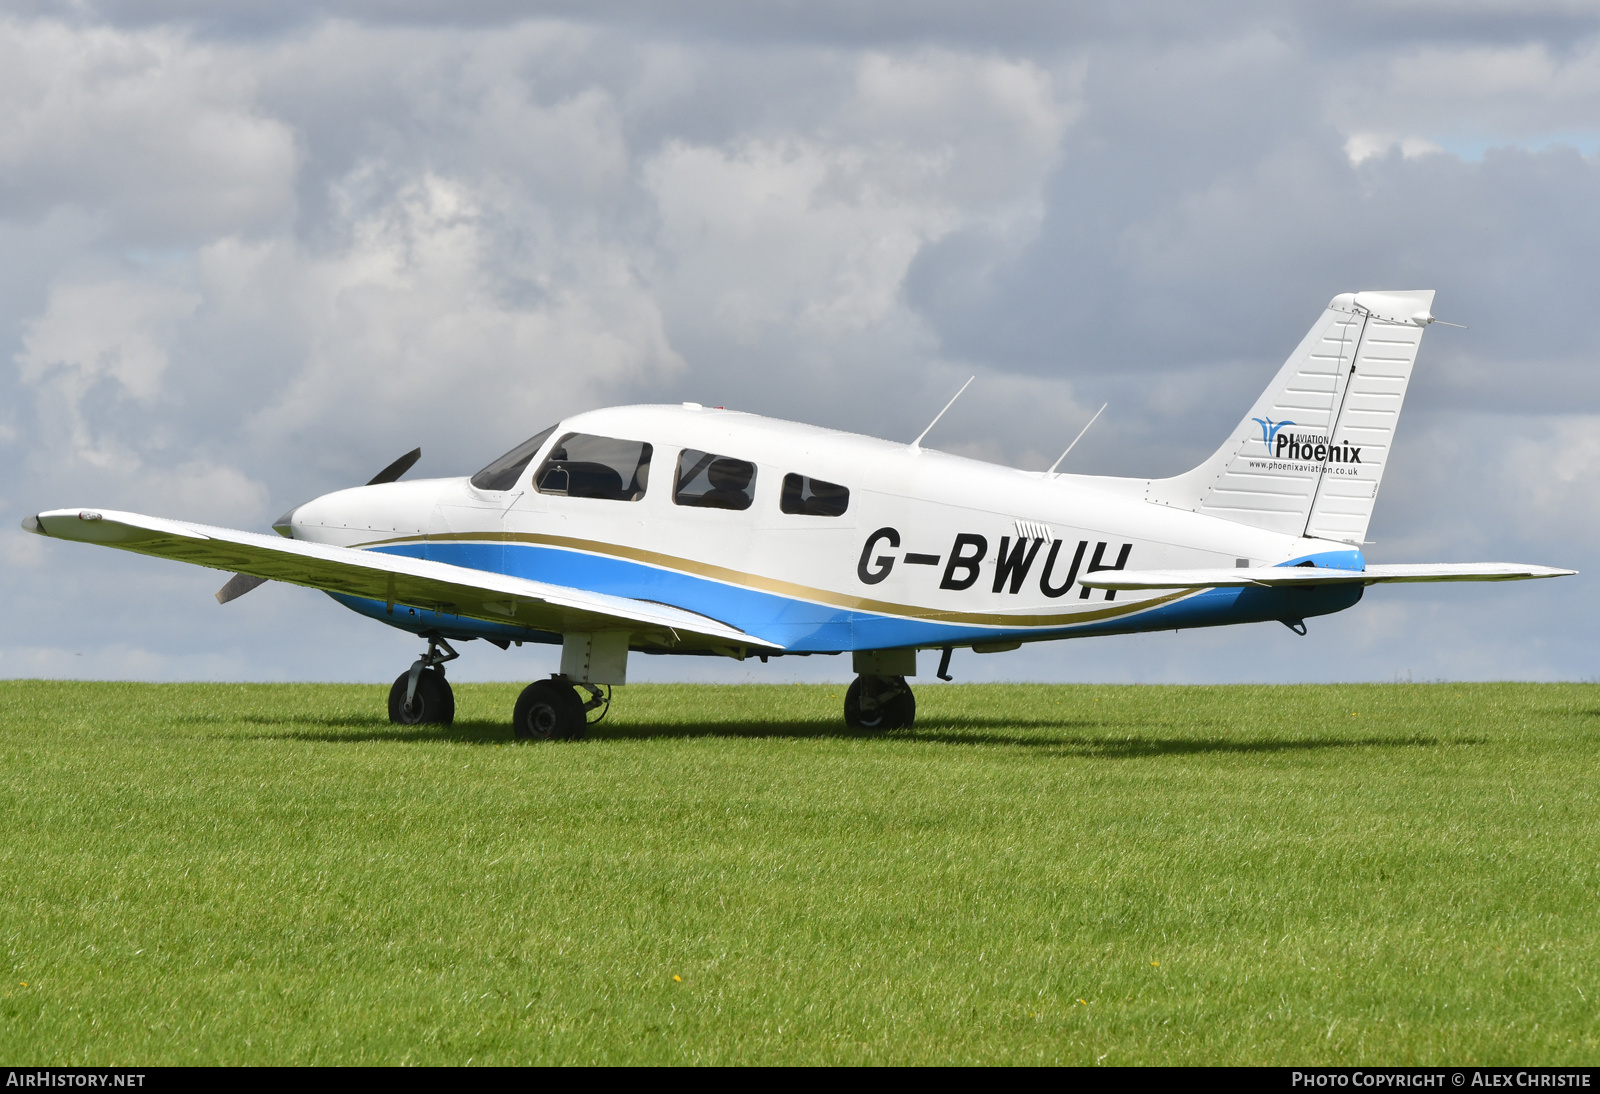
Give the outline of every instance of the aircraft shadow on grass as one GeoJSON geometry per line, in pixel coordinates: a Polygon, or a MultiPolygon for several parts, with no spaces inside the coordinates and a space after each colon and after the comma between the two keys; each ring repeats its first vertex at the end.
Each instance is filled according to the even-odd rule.
{"type": "MultiPolygon", "coordinates": [[[[734,739],[834,739],[881,740],[886,743],[1024,749],[1052,757],[1133,758],[1211,754],[1307,753],[1328,750],[1429,747],[1482,744],[1478,738],[1441,738],[1417,735],[1348,737],[1257,738],[1191,737],[1150,734],[1111,736],[1090,731],[1103,723],[1075,720],[967,719],[928,723],[916,729],[884,732],[845,729],[828,719],[748,722],[601,724],[589,728],[590,743],[636,740],[713,738],[734,739]]],[[[541,744],[515,741],[502,721],[460,720],[447,727],[393,725],[381,719],[250,715],[240,720],[255,725],[280,728],[261,735],[274,739],[329,743],[378,743],[401,744],[444,742],[482,745],[541,744]]]]}

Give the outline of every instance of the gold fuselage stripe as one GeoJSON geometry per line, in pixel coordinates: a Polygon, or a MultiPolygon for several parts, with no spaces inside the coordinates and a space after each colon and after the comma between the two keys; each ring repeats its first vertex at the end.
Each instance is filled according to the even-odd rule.
{"type": "Polygon", "coordinates": [[[1126,615],[1156,607],[1198,592],[1187,588],[1144,601],[1127,603],[1081,612],[1044,615],[1016,615],[954,611],[885,602],[817,588],[624,545],[547,534],[514,532],[464,532],[396,537],[352,545],[364,549],[405,543],[446,542],[529,543],[624,559],[738,586],[842,608],[923,620],[981,626],[1042,628],[1070,626],[1126,615]]]}

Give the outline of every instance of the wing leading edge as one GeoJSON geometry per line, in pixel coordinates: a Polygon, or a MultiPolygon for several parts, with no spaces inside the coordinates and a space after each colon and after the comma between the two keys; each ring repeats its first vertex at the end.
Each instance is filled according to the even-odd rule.
{"type": "Polygon", "coordinates": [[[489,622],[519,625],[549,634],[629,630],[635,641],[667,647],[704,644],[776,651],[784,648],[714,619],[671,606],[403,556],[334,546],[116,511],[71,509],[45,512],[23,520],[25,530],[55,538],[91,543],[387,603],[410,605],[489,622]]]}
{"type": "Polygon", "coordinates": [[[1229,587],[1285,587],[1305,585],[1459,581],[1498,581],[1535,579],[1574,575],[1577,571],[1550,567],[1501,563],[1474,563],[1466,564],[1408,564],[1368,565],[1363,571],[1303,566],[1134,571],[1101,571],[1080,577],[1081,584],[1088,587],[1112,590],[1194,589],[1229,587]]]}

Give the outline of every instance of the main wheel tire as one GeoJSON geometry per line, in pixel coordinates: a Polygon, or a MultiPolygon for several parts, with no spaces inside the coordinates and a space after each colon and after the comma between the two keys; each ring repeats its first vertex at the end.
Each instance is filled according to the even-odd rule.
{"type": "Polygon", "coordinates": [[[572,685],[553,679],[536,681],[523,690],[515,705],[513,716],[513,731],[516,738],[549,740],[556,739],[577,740],[584,736],[586,721],[583,705],[572,685]]]}
{"type": "Polygon", "coordinates": [[[393,682],[388,699],[388,713],[392,723],[404,725],[433,724],[452,725],[455,709],[453,692],[443,673],[436,668],[426,668],[419,674],[411,710],[404,709],[410,671],[403,673],[393,682]]]}
{"type": "Polygon", "coordinates": [[[885,699],[880,699],[873,712],[865,712],[862,707],[863,677],[858,676],[848,688],[845,697],[845,718],[847,725],[856,728],[886,730],[912,727],[915,717],[915,700],[911,689],[901,677],[874,679],[871,684],[877,689],[898,692],[885,699]]]}

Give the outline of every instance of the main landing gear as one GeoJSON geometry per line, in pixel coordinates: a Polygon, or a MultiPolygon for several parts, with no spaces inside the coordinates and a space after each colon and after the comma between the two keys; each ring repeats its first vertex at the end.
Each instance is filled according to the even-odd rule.
{"type": "Polygon", "coordinates": [[[587,725],[600,722],[609,710],[610,686],[573,682],[568,677],[558,674],[548,679],[535,682],[523,690],[516,703],[513,715],[513,732],[518,739],[551,740],[577,740],[584,737],[587,725]]]}
{"type": "Polygon", "coordinates": [[[441,636],[426,633],[429,644],[428,652],[420,657],[407,672],[397,677],[391,688],[388,699],[388,713],[392,723],[407,725],[429,724],[450,725],[453,721],[455,706],[453,692],[446,680],[443,665],[459,656],[441,636]]]}
{"type": "Polygon", "coordinates": [[[914,695],[904,676],[867,674],[863,673],[850,684],[845,695],[844,709],[846,724],[854,728],[883,729],[910,728],[914,723],[916,707],[914,695]]]}
{"type": "MultiPolygon", "coordinates": [[[[857,678],[846,691],[844,709],[846,724],[853,728],[880,730],[909,728],[914,724],[916,708],[914,696],[905,678],[917,674],[916,649],[892,648],[879,650],[859,650],[854,652],[852,662],[857,678]]],[[[939,670],[941,678],[946,678],[948,655],[948,650],[939,670]]]]}

